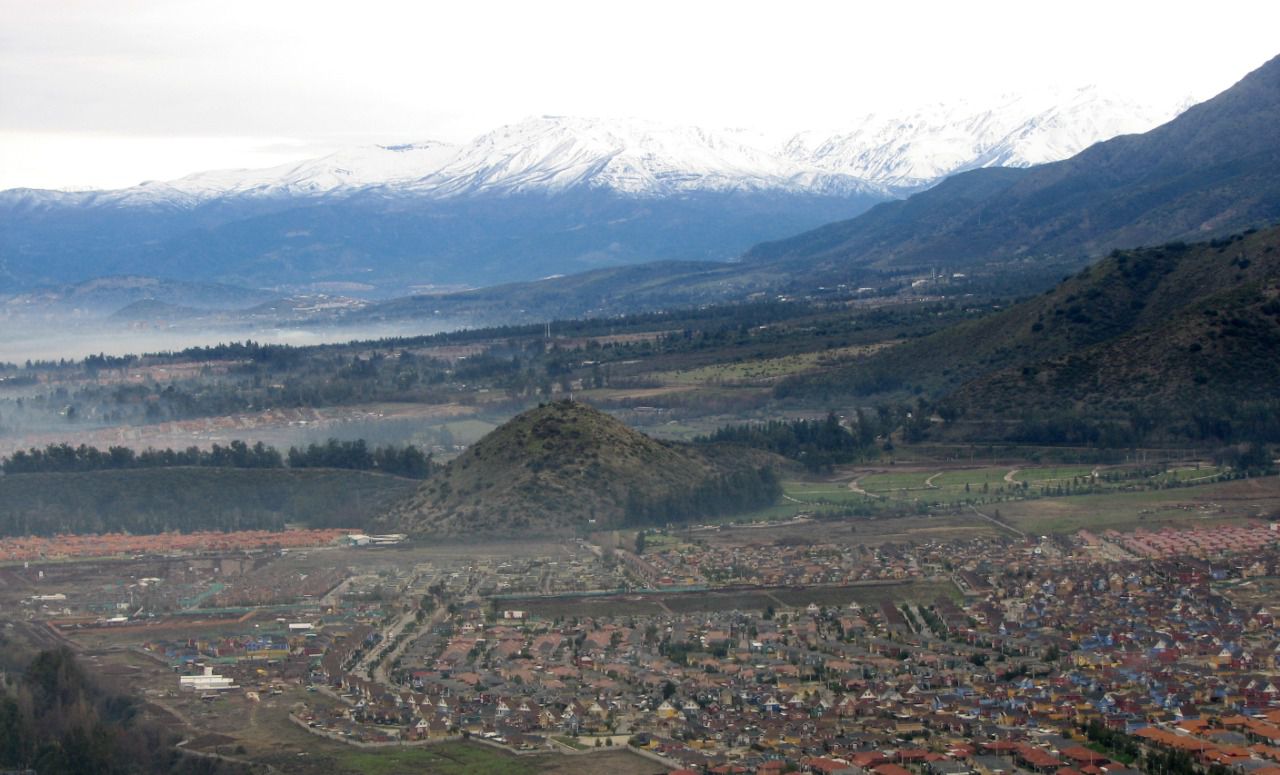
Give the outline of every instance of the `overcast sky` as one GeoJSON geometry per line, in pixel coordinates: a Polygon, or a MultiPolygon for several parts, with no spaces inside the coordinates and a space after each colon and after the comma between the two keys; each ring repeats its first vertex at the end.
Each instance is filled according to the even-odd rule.
{"type": "Polygon", "coordinates": [[[435,3],[201,0],[0,0],[0,187],[119,187],[211,168],[263,166],[320,154],[342,145],[429,139],[464,141],[496,126],[540,114],[634,117],[719,127],[751,127],[775,133],[840,126],[858,116],[963,99],[980,102],[1005,94],[1088,85],[1158,104],[1211,96],[1280,52],[1280,3],[1269,0],[1198,2],[890,2],[624,2],[620,0],[435,3]]]}

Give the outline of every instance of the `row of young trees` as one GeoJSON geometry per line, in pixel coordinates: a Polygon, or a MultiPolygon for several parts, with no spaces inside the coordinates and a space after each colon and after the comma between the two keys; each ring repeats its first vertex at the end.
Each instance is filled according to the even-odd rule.
{"type": "Polygon", "coordinates": [[[324,444],[311,444],[304,448],[291,447],[285,456],[275,448],[259,442],[251,446],[237,439],[224,446],[215,443],[208,451],[192,446],[182,450],[149,448],[140,452],[121,446],[113,446],[104,451],[88,445],[52,444],[42,449],[21,450],[0,461],[0,468],[5,474],[56,473],[175,467],[213,467],[259,469],[296,468],[332,468],[374,471],[411,478],[425,479],[436,468],[432,456],[414,445],[369,447],[364,440],[346,441],[330,439],[324,444]]]}

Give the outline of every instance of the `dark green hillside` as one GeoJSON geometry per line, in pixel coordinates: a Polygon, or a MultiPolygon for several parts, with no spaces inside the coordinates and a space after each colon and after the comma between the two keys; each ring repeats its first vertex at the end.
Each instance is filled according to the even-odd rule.
{"type": "Polygon", "coordinates": [[[930,336],[914,340],[861,361],[848,368],[785,382],[777,391],[784,396],[833,397],[843,395],[862,395],[919,387],[934,395],[951,391],[969,380],[1007,367],[1024,365],[1063,355],[1145,327],[1164,323],[1174,314],[1207,297],[1266,280],[1280,271],[1280,228],[1272,228],[1233,238],[1191,246],[1181,243],[1117,253],[1065,280],[1045,294],[992,316],[963,322],[930,336]]]}
{"type": "Polygon", "coordinates": [[[0,476],[0,535],[123,532],[142,534],[170,531],[280,529],[287,523],[303,523],[313,527],[364,527],[372,517],[415,490],[416,481],[360,471],[205,468],[165,468],[0,476]]]}
{"type": "Polygon", "coordinates": [[[1018,423],[1005,434],[1012,440],[1033,442],[1098,441],[1108,432],[1120,443],[1155,436],[1197,442],[1280,441],[1280,280],[1275,277],[1248,282],[1234,290],[1210,295],[1161,322],[1087,348],[1026,366],[1003,369],[962,386],[949,403],[972,422],[986,417],[1010,419],[1021,413],[1018,423]]]}
{"type": "Polygon", "coordinates": [[[787,239],[758,246],[747,254],[748,261],[838,274],[853,267],[906,268],[981,267],[1029,258],[1083,259],[1112,249],[1179,239],[1192,240],[1274,222],[1280,215],[1280,60],[1278,56],[1226,91],[1146,134],[1119,137],[1093,146],[1070,159],[1023,170],[982,169],[964,173],[905,201],[878,205],[866,214],[787,239]]]}
{"type": "MultiPolygon", "coordinates": [[[[1045,420],[1070,416],[1095,426],[1099,421],[1119,421],[1124,440],[1158,431],[1196,440],[1235,440],[1243,433],[1220,424],[1234,411],[1261,433],[1268,427],[1258,402],[1274,401],[1275,386],[1280,384],[1280,227],[1191,246],[1180,244],[1116,252],[1041,296],[986,318],[969,321],[867,358],[846,368],[787,382],[777,388],[780,395],[814,398],[860,395],[918,387],[941,399],[949,418],[958,413],[961,427],[984,419],[1013,424],[998,433],[1026,441],[1070,440],[1041,427],[1045,420]]],[[[1098,440],[1087,433],[1074,440],[1098,440]]]]}
{"type": "Polygon", "coordinates": [[[659,442],[582,403],[560,401],[527,411],[490,433],[422,485],[417,493],[382,519],[383,527],[416,534],[471,536],[522,533],[549,533],[713,514],[772,503],[779,490],[767,466],[774,458],[747,450],[704,449],[659,442]]]}

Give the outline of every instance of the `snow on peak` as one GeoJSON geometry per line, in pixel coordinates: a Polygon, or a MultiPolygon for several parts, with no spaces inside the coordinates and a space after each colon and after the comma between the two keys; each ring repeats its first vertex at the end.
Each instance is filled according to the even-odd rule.
{"type": "Polygon", "coordinates": [[[767,150],[744,143],[729,135],[691,126],[671,126],[648,121],[542,116],[499,128],[480,137],[462,149],[452,161],[414,187],[438,196],[564,191],[579,187],[604,188],[636,196],[664,196],[683,192],[778,189],[845,193],[870,189],[864,182],[842,173],[826,171],[800,161],[783,158],[767,150]]]}
{"type": "Polygon", "coordinates": [[[461,146],[440,142],[354,147],[309,160],[263,169],[201,172],[168,182],[151,181],[119,191],[66,193],[16,190],[5,193],[6,201],[33,208],[56,202],[85,205],[114,204],[185,208],[222,197],[277,198],[343,196],[362,191],[436,199],[538,192],[561,192],[581,188],[604,189],[639,197],[662,197],[698,191],[772,191],[840,195],[859,193],[889,196],[926,187],[953,173],[985,166],[1025,166],[1066,158],[1096,142],[1124,133],[1145,131],[1177,115],[1186,105],[1161,109],[1107,97],[1094,87],[1063,92],[1008,96],[984,107],[965,103],[931,106],[903,116],[867,115],[839,133],[798,133],[780,147],[747,129],[718,131],[639,120],[543,116],[500,127],[461,146]]]}
{"type": "Polygon", "coordinates": [[[1160,108],[1107,96],[1094,86],[1066,91],[1048,91],[1039,95],[1007,95],[992,106],[980,107],[964,102],[932,106],[904,116],[869,115],[854,123],[850,130],[828,135],[811,132],[795,135],[782,148],[783,156],[805,160],[822,168],[857,176],[902,191],[923,188],[955,172],[987,166],[1027,166],[1065,159],[1096,143],[1121,134],[1144,132],[1177,116],[1186,106],[1160,108]]]}
{"type": "Polygon", "coordinates": [[[196,197],[238,195],[269,196],[289,195],[298,196],[325,194],[339,190],[406,183],[431,174],[456,155],[459,146],[435,141],[412,144],[363,146],[341,150],[323,157],[259,170],[233,170],[195,173],[165,185],[196,197]]]}

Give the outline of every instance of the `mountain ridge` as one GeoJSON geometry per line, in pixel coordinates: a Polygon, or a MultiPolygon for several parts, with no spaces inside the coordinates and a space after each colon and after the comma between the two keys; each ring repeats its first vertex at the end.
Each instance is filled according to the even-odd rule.
{"type": "Polygon", "coordinates": [[[0,198],[33,206],[59,202],[82,206],[194,206],[206,200],[235,195],[255,197],[314,196],[373,189],[439,198],[497,192],[553,191],[584,184],[636,195],[665,195],[692,190],[795,190],[823,194],[879,191],[886,194],[919,189],[963,169],[996,165],[1025,166],[1066,157],[1101,139],[1151,128],[1176,115],[1180,108],[1159,108],[1103,95],[1091,86],[1069,93],[1006,97],[990,108],[962,103],[931,106],[897,116],[865,115],[840,131],[796,133],[780,144],[753,133],[647,121],[560,116],[533,117],[486,132],[464,144],[435,141],[344,148],[324,156],[258,169],[211,170],[115,190],[59,191],[21,187],[0,192],[0,198]]]}
{"type": "Polygon", "coordinates": [[[952,266],[1036,256],[1082,257],[1101,254],[1112,248],[1197,238],[1263,225],[1280,216],[1280,145],[1273,127],[1280,118],[1280,57],[1273,58],[1225,91],[1145,134],[1121,136],[1093,145],[1069,159],[1029,168],[990,168],[964,172],[906,200],[882,204],[859,216],[779,241],[761,244],[749,251],[744,260],[836,269],[851,265],[898,268],[952,266]]]}

